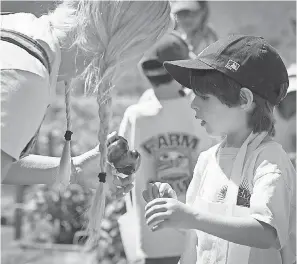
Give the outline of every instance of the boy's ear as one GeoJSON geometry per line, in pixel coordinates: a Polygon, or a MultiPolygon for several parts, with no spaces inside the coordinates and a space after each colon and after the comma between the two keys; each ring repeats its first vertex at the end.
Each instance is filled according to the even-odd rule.
{"type": "Polygon", "coordinates": [[[243,110],[247,110],[251,109],[251,108],[253,104],[253,97],[254,97],[252,92],[247,88],[243,87],[240,91],[240,103],[241,107],[243,110]]]}

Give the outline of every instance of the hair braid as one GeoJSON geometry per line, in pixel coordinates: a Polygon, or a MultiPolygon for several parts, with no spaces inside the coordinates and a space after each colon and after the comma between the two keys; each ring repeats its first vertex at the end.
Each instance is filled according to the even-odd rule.
{"type": "MultiPolygon", "coordinates": [[[[170,11],[170,5],[169,1],[122,1],[118,0],[102,1],[85,0],[73,1],[65,1],[54,11],[50,15],[50,20],[60,41],[66,40],[69,35],[73,36],[73,46],[76,46],[85,56],[89,64],[86,68],[83,74],[85,81],[85,87],[88,93],[98,92],[97,97],[100,126],[98,137],[101,156],[100,157],[101,172],[106,173],[106,147],[105,143],[109,129],[109,122],[111,114],[111,98],[110,94],[111,84],[114,80],[117,66],[136,64],[140,59],[145,51],[151,47],[155,42],[167,32],[171,24],[170,11]]],[[[99,237],[100,226],[105,204],[105,195],[104,184],[100,182],[93,200],[89,213],[89,220],[90,240],[99,237]]]]}

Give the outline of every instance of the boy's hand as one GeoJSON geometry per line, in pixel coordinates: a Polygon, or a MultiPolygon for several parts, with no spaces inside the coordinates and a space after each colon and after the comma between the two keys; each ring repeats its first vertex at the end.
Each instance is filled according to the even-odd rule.
{"type": "Polygon", "coordinates": [[[175,199],[169,198],[158,198],[151,201],[146,205],[145,210],[145,216],[148,226],[154,231],[165,228],[184,229],[191,229],[195,227],[195,222],[196,212],[192,208],[185,204],[175,199]]]}
{"type": "Polygon", "coordinates": [[[176,193],[168,183],[154,182],[156,183],[149,183],[146,190],[145,189],[142,193],[144,200],[148,203],[154,199],[159,198],[172,198],[177,199],[177,197],[176,193]]]}

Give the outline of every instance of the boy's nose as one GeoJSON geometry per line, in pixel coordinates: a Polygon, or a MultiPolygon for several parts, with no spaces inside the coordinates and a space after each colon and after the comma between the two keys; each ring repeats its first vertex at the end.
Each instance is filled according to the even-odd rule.
{"type": "Polygon", "coordinates": [[[196,103],[195,105],[195,100],[193,100],[191,104],[191,108],[194,110],[197,110],[198,112],[199,108],[197,105],[196,103]]]}

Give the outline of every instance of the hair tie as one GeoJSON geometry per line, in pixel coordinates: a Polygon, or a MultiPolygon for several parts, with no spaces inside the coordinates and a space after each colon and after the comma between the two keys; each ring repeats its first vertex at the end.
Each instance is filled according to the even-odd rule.
{"type": "Polygon", "coordinates": [[[71,135],[72,137],[73,132],[69,130],[68,129],[65,133],[64,137],[66,141],[70,141],[71,139],[71,135]]]}
{"type": "Polygon", "coordinates": [[[99,180],[99,182],[105,183],[106,181],[106,173],[104,172],[100,172],[98,176],[99,180]]]}

